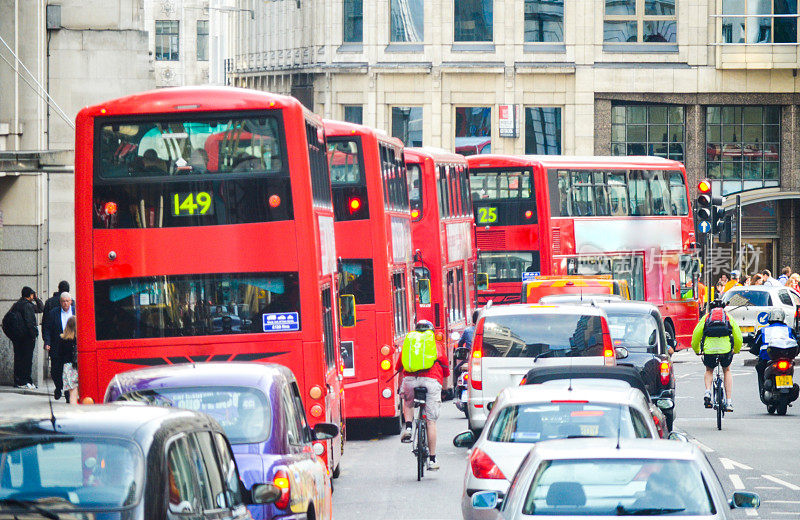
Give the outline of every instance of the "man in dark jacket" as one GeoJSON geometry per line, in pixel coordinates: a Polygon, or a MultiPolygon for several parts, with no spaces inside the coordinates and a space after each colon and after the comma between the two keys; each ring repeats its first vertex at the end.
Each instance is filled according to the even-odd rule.
{"type": "Polygon", "coordinates": [[[65,359],[61,344],[61,334],[63,333],[66,322],[70,317],[75,315],[75,309],[71,295],[67,292],[62,292],[59,297],[59,306],[51,310],[46,320],[48,325],[43,330],[44,348],[50,353],[52,370],[52,375],[55,387],[54,396],[55,399],[60,399],[63,386],[62,376],[64,363],[72,360],[65,359]]]}
{"type": "MultiPolygon", "coordinates": [[[[50,321],[52,311],[60,306],[60,298],[61,294],[70,290],[70,284],[66,281],[61,280],[58,285],[58,290],[49,298],[45,301],[42,317],[42,330],[43,338],[46,337],[47,332],[50,325],[50,321]]],[[[45,340],[45,350],[49,352],[50,362],[51,366],[50,373],[55,386],[54,397],[56,400],[60,399],[62,391],[62,376],[63,364],[56,359],[54,351],[48,349],[49,344],[45,340]]]]}
{"type": "Polygon", "coordinates": [[[21,292],[21,298],[13,305],[12,310],[19,313],[22,318],[23,328],[23,335],[12,341],[14,353],[14,383],[17,388],[36,388],[32,380],[32,362],[36,339],[39,333],[35,315],[35,291],[26,285],[21,292]]]}

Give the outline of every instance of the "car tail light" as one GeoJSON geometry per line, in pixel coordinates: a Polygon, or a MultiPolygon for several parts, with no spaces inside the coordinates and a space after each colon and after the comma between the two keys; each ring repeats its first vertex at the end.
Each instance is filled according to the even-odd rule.
{"type": "Polygon", "coordinates": [[[483,322],[481,321],[476,331],[473,341],[473,347],[470,359],[470,363],[469,378],[471,387],[476,390],[482,390],[482,344],[483,322]]]}
{"type": "Polygon", "coordinates": [[[653,412],[652,417],[660,437],[664,438],[665,432],[661,424],[661,422],[658,416],[654,413],[653,412]]]}
{"type": "Polygon", "coordinates": [[[603,353],[604,365],[609,366],[616,366],[616,353],[612,341],[608,325],[604,318],[602,321],[603,353]]]}
{"type": "Polygon", "coordinates": [[[285,470],[281,469],[275,473],[273,480],[274,485],[281,490],[281,494],[278,500],[273,503],[278,509],[286,509],[289,505],[290,502],[291,488],[290,480],[288,474],[285,470]]]}
{"type": "Polygon", "coordinates": [[[777,362],[777,366],[778,370],[784,371],[788,369],[790,366],[790,361],[784,360],[780,360],[777,362]]]}
{"type": "Polygon", "coordinates": [[[662,361],[660,364],[660,377],[662,386],[668,386],[670,381],[670,365],[668,361],[662,361]]]}
{"type": "Polygon", "coordinates": [[[608,366],[615,366],[615,352],[613,348],[609,346],[605,346],[603,352],[604,364],[608,366]]]}
{"type": "Polygon", "coordinates": [[[521,380],[519,384],[521,386],[523,386],[527,384],[527,378],[525,375],[521,380]]]}
{"type": "Polygon", "coordinates": [[[470,455],[470,463],[473,474],[476,478],[485,479],[504,479],[506,478],[502,472],[492,459],[484,452],[476,447],[470,455]]]}

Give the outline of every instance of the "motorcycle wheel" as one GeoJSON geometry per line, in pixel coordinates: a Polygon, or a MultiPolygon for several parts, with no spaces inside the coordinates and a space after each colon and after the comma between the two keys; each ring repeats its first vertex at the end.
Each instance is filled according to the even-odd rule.
{"type": "Polygon", "coordinates": [[[786,415],[788,407],[788,399],[787,397],[782,395],[777,405],[777,410],[776,410],[778,415],[782,416],[786,415]]]}
{"type": "Polygon", "coordinates": [[[774,414],[776,410],[774,406],[770,405],[767,405],[767,408],[768,414],[772,415],[774,414]]]}

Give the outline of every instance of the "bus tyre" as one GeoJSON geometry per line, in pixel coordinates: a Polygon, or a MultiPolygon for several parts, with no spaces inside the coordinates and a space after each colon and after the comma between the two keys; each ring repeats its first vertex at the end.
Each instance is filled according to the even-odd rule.
{"type": "Polygon", "coordinates": [[[670,340],[676,340],[676,338],[674,326],[670,321],[666,321],[664,324],[665,332],[666,338],[667,336],[668,345],[671,343],[670,340]]]}
{"type": "MultiPolygon", "coordinates": [[[[332,473],[332,478],[339,478],[340,474],[341,466],[341,462],[337,463],[332,473]]],[[[331,480],[331,488],[333,491],[333,483],[331,480]]]]}

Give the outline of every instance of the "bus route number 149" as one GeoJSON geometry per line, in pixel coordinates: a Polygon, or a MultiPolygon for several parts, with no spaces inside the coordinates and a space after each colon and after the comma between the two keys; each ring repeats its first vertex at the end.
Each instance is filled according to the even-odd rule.
{"type": "Polygon", "coordinates": [[[498,207],[477,207],[478,213],[478,224],[488,224],[495,223],[498,219],[498,207]]]}
{"type": "Polygon", "coordinates": [[[209,192],[202,191],[198,192],[176,193],[173,195],[172,216],[184,216],[209,215],[213,215],[212,197],[209,192]]]}

